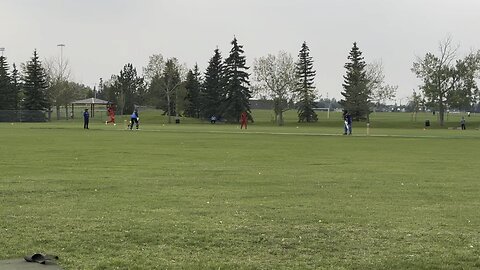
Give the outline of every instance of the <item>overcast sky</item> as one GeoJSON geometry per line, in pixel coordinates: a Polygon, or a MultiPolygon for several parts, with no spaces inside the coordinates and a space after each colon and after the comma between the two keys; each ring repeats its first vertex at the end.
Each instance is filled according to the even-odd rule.
{"type": "Polygon", "coordinates": [[[480,0],[245,0],[241,1],[225,0],[7,0],[0,0],[0,46],[5,48],[4,54],[10,64],[27,62],[36,47],[41,59],[61,56],[59,44],[65,44],[63,58],[68,59],[72,72],[72,80],[94,87],[100,78],[108,79],[113,74],[118,74],[126,63],[132,63],[140,74],[150,55],[161,53],[165,58],[176,57],[190,68],[197,62],[203,72],[217,45],[225,59],[228,54],[234,34],[244,47],[248,65],[252,64],[254,59],[283,50],[290,53],[296,58],[302,42],[306,41],[315,63],[317,92],[323,97],[341,98],[345,62],[354,41],[356,41],[367,63],[382,60],[387,83],[399,86],[398,101],[410,95],[419,83],[410,69],[417,56],[422,56],[427,52],[437,52],[439,42],[450,35],[454,43],[460,45],[460,57],[471,50],[480,48],[480,33],[479,28],[480,0]]]}

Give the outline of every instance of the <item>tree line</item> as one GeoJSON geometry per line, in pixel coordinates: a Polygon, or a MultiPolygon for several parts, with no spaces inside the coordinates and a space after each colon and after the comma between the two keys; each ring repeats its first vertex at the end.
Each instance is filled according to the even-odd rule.
{"type": "Polygon", "coordinates": [[[418,78],[422,80],[422,85],[420,86],[421,94],[414,92],[412,98],[413,107],[417,110],[422,107],[428,107],[439,112],[439,117],[440,125],[444,125],[445,112],[449,109],[467,110],[471,110],[475,104],[479,102],[479,91],[477,81],[479,77],[480,65],[480,51],[472,51],[466,55],[463,59],[458,57],[458,46],[452,45],[452,39],[449,37],[439,43],[438,54],[428,52],[423,58],[419,57],[413,64],[412,71],[418,78]]]}
{"type": "MultiPolygon", "coordinates": [[[[276,55],[271,54],[253,60],[252,75],[248,71],[243,46],[234,38],[227,58],[224,59],[219,49],[215,49],[202,75],[197,64],[190,70],[175,57],[166,59],[160,53],[150,56],[148,64],[143,70],[143,77],[139,76],[135,67],[131,64],[126,64],[119,75],[114,75],[107,81],[100,80],[98,97],[115,102],[120,113],[129,113],[137,105],[148,105],[164,111],[171,123],[171,117],[182,116],[198,118],[209,118],[213,115],[218,119],[234,122],[238,122],[241,112],[246,111],[251,121],[250,101],[253,96],[272,101],[275,120],[278,125],[283,125],[283,112],[296,108],[299,122],[315,122],[319,119],[314,109],[324,106],[325,102],[317,95],[315,84],[316,72],[313,67],[313,58],[306,42],[302,43],[296,60],[288,53],[281,51],[276,55]]],[[[352,112],[358,120],[367,118],[373,99],[380,103],[392,98],[396,88],[384,84],[383,67],[379,64],[365,65],[362,61],[361,53],[354,42],[354,48],[359,54],[349,59],[351,63],[346,63],[347,74],[361,74],[362,76],[346,77],[344,87],[344,100],[339,101],[343,108],[352,112]],[[363,99],[359,99],[359,92],[363,95],[363,99]]],[[[332,100],[327,105],[331,106],[332,100]]]]}
{"type": "Polygon", "coordinates": [[[132,110],[136,104],[143,104],[153,106],[164,111],[171,123],[171,116],[183,116],[199,118],[209,118],[214,116],[218,119],[233,122],[238,122],[241,113],[245,111],[252,122],[250,101],[255,94],[264,93],[270,98],[274,100],[275,114],[281,113],[294,102],[293,91],[299,95],[298,106],[299,121],[306,121],[310,122],[316,120],[316,116],[312,109],[315,101],[311,58],[308,58],[308,46],[303,47],[296,67],[293,60],[280,65],[271,74],[264,70],[272,63],[265,63],[260,60],[255,62],[254,67],[255,83],[251,84],[249,71],[250,67],[246,66],[246,57],[242,46],[235,37],[231,42],[231,49],[228,56],[224,59],[219,49],[215,49],[206,69],[203,75],[196,64],[190,71],[175,58],[164,59],[162,55],[158,54],[150,57],[147,67],[143,69],[144,77],[139,77],[135,68],[130,64],[125,65],[119,76],[115,75],[107,82],[101,82],[99,95],[116,103],[121,113],[126,113],[132,110]],[[279,83],[275,82],[275,86],[271,86],[269,80],[276,76],[275,72],[281,73],[281,88],[276,88],[279,83]],[[304,62],[307,57],[309,61],[304,69],[304,62]]]}
{"type": "MultiPolygon", "coordinates": [[[[35,49],[31,59],[18,70],[14,63],[11,72],[4,56],[0,56],[0,110],[51,110],[56,107],[58,119],[61,105],[67,107],[73,100],[95,96],[115,103],[119,114],[128,114],[137,106],[146,105],[161,109],[171,122],[172,117],[184,116],[199,118],[208,118],[212,116],[231,122],[238,122],[241,112],[247,112],[252,122],[250,100],[255,96],[272,102],[275,120],[279,125],[283,125],[283,112],[296,108],[299,122],[315,122],[319,120],[315,110],[319,105],[318,101],[320,97],[316,91],[315,82],[316,72],[313,67],[314,62],[306,42],[302,43],[296,61],[290,54],[283,51],[254,59],[253,63],[252,74],[249,73],[250,67],[246,66],[246,57],[242,46],[234,36],[228,56],[224,59],[219,49],[215,49],[203,74],[196,65],[190,70],[175,57],[165,59],[161,54],[151,55],[141,77],[132,63],[127,63],[118,74],[105,81],[101,78],[97,90],[69,81],[68,61],[47,60],[42,64],[35,49]]],[[[480,52],[472,52],[463,59],[456,59],[456,49],[452,47],[451,40],[448,39],[440,45],[440,55],[429,53],[414,62],[412,70],[422,81],[418,92],[413,92],[410,102],[416,102],[416,108],[430,108],[440,112],[440,124],[443,125],[443,114],[447,108],[470,109],[478,100],[479,93],[476,81],[480,67],[480,52]]],[[[345,72],[343,84],[342,99],[338,102],[342,108],[350,113],[356,121],[369,120],[369,114],[387,101],[394,99],[398,87],[386,84],[382,62],[366,63],[355,41],[344,64],[345,72]]]]}
{"type": "Polygon", "coordinates": [[[93,93],[92,89],[84,85],[69,81],[67,76],[64,73],[66,65],[49,61],[42,63],[36,50],[34,50],[33,55],[30,60],[25,63],[21,64],[21,71],[18,70],[16,64],[14,63],[10,72],[6,56],[0,56],[0,110],[21,110],[44,111],[51,110],[54,106],[59,114],[60,106],[68,106],[69,103],[80,98],[84,98],[93,93]]]}

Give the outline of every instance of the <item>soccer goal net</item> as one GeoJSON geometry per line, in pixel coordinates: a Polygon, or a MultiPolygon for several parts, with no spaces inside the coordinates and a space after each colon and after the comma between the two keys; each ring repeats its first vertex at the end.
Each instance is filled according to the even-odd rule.
{"type": "Polygon", "coordinates": [[[313,108],[314,111],[327,112],[327,119],[329,119],[330,115],[330,108],[313,108]]]}

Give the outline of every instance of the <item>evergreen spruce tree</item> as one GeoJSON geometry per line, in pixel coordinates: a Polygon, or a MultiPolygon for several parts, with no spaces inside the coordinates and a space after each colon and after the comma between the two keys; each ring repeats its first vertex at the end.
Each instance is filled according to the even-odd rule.
{"type": "Polygon", "coordinates": [[[225,87],[224,86],[225,81],[224,78],[224,67],[221,54],[218,48],[214,50],[214,54],[210,60],[209,59],[209,64],[204,75],[204,80],[201,95],[201,109],[203,117],[209,118],[214,115],[218,117],[222,114],[220,108],[225,96],[224,91],[225,87]]]}
{"type": "Polygon", "coordinates": [[[130,113],[135,109],[135,105],[139,103],[139,93],[144,85],[143,78],[138,76],[136,69],[130,62],[124,66],[119,75],[115,76],[113,86],[114,94],[116,98],[118,109],[121,114],[130,113]]]}
{"type": "Polygon", "coordinates": [[[2,55],[0,57],[0,110],[8,110],[13,108],[14,106],[12,98],[11,87],[11,79],[9,73],[9,68],[6,59],[7,58],[2,55]]]}
{"type": "Polygon", "coordinates": [[[40,61],[36,50],[35,49],[33,56],[26,66],[25,75],[23,79],[25,84],[23,86],[25,98],[24,97],[23,107],[28,110],[44,110],[49,109],[50,105],[48,101],[47,90],[48,86],[45,73],[40,61]]]}
{"type": "Polygon", "coordinates": [[[314,84],[314,80],[316,72],[313,68],[313,59],[310,55],[310,52],[306,42],[304,42],[298,56],[299,58],[296,64],[296,75],[297,79],[295,91],[299,99],[298,105],[298,122],[314,122],[318,121],[317,115],[313,109],[315,106],[315,96],[314,92],[315,88],[314,84]]]}
{"type": "Polygon", "coordinates": [[[362,53],[357,46],[355,41],[348,57],[349,62],[345,64],[346,71],[346,75],[344,75],[344,82],[342,85],[345,90],[341,93],[344,98],[339,102],[343,107],[343,109],[352,115],[352,118],[358,121],[368,119],[370,111],[369,107],[370,93],[367,86],[368,82],[365,69],[366,65],[365,61],[363,60],[362,53]]]}
{"type": "Polygon", "coordinates": [[[224,117],[229,120],[238,122],[242,112],[247,112],[249,119],[253,119],[251,117],[250,105],[249,100],[251,97],[252,92],[249,88],[250,84],[249,79],[249,74],[245,71],[250,68],[245,66],[246,60],[244,55],[243,46],[238,44],[237,40],[235,37],[231,43],[232,47],[229,57],[225,61],[225,91],[226,95],[222,108],[224,113],[224,117]]]}
{"type": "Polygon", "coordinates": [[[185,85],[186,93],[185,102],[186,100],[185,116],[190,117],[200,118],[200,105],[201,79],[197,63],[193,69],[188,72],[185,85]]]}
{"type": "Polygon", "coordinates": [[[13,108],[14,110],[18,110],[20,109],[21,91],[21,84],[19,72],[17,69],[15,64],[13,64],[13,68],[10,78],[11,76],[11,86],[13,98],[13,104],[14,104],[13,108]]]}

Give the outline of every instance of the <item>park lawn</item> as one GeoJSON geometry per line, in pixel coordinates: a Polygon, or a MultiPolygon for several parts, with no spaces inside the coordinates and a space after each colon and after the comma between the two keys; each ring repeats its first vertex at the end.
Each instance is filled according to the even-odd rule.
{"type": "Polygon", "coordinates": [[[280,128],[259,120],[246,131],[229,124],[212,125],[203,123],[180,124],[148,123],[148,114],[142,121],[142,131],[127,131],[121,123],[115,127],[93,122],[90,130],[83,130],[79,121],[30,124],[0,123],[0,136],[3,142],[0,147],[0,259],[16,258],[35,252],[48,252],[60,255],[60,265],[66,269],[472,269],[480,267],[480,215],[478,151],[480,131],[472,130],[371,128],[367,137],[365,127],[354,129],[354,136],[342,136],[341,125],[328,124],[324,126],[292,123],[280,128]]]}

